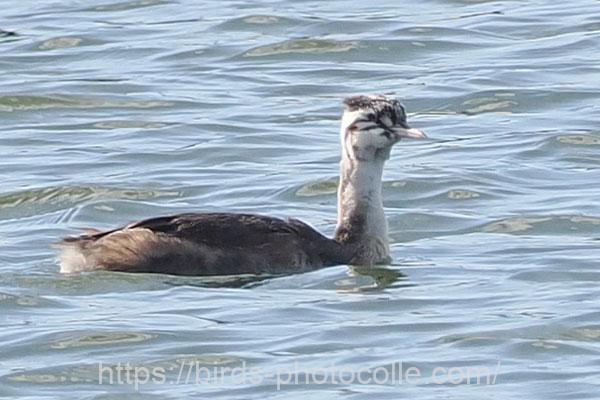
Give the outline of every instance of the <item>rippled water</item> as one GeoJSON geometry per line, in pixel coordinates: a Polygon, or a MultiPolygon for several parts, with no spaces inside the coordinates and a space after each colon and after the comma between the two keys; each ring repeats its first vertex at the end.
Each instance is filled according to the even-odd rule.
{"type": "Polygon", "coordinates": [[[114,1],[4,2],[0,17],[0,153],[0,397],[87,398],[178,398],[202,394],[217,398],[353,399],[416,398],[597,398],[599,389],[600,313],[598,308],[600,243],[600,2],[426,0],[421,2],[293,1],[114,1]],[[86,227],[107,228],[148,216],[191,210],[249,211],[302,218],[330,235],[334,227],[340,102],[345,95],[365,92],[384,92],[402,97],[413,125],[429,132],[430,141],[397,145],[385,174],[385,204],[390,223],[395,264],[374,269],[339,266],[310,273],[260,280],[250,277],[208,279],[110,273],[60,276],[50,243],[86,227]],[[305,382],[309,372],[322,368],[368,369],[391,374],[398,363],[422,375],[408,383],[305,382]],[[255,381],[198,382],[192,376],[201,367],[239,367],[258,368],[255,381]],[[165,371],[164,382],[107,382],[110,373],[99,374],[100,363],[114,372],[124,364],[165,371]],[[462,377],[469,368],[488,368],[494,382],[462,377]]]}

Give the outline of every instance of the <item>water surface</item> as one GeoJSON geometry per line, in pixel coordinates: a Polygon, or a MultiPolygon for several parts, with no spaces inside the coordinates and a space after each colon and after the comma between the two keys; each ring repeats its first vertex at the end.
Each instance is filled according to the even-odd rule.
{"type": "Polygon", "coordinates": [[[596,399],[599,388],[600,176],[600,4],[596,1],[488,1],[446,0],[361,2],[353,1],[114,1],[6,2],[0,14],[0,153],[0,396],[11,398],[177,398],[209,395],[215,398],[348,399],[549,398],[596,399]],[[51,243],[84,227],[111,228],[140,218],[183,211],[243,211],[301,218],[330,235],[334,229],[338,152],[338,124],[343,96],[364,92],[391,93],[403,99],[413,125],[426,131],[431,140],[397,145],[387,166],[384,187],[394,264],[373,269],[341,266],[285,277],[187,278],[109,273],[60,276],[51,243]],[[393,372],[401,362],[403,372],[413,367],[422,375],[411,383],[306,382],[306,371],[327,378],[323,368],[393,372]],[[246,367],[260,371],[255,381],[198,382],[184,379],[188,368],[246,367]],[[144,384],[109,382],[99,372],[100,364],[113,370],[124,364],[165,371],[164,381],[144,384]],[[494,381],[461,378],[471,368],[487,368],[494,381]],[[293,383],[277,386],[277,376],[293,383]]]}

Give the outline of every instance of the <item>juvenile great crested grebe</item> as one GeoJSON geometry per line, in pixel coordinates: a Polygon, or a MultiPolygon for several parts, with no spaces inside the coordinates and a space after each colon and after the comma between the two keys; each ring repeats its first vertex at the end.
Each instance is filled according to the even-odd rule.
{"type": "Polygon", "coordinates": [[[346,98],[340,132],[341,146],[340,181],[338,189],[338,210],[337,225],[334,239],[327,238],[308,225],[296,219],[285,220],[261,215],[222,213],[189,213],[148,219],[111,231],[95,233],[63,239],[57,246],[61,248],[60,260],[61,272],[68,273],[101,269],[115,271],[164,273],[179,275],[277,274],[302,272],[336,264],[371,265],[388,262],[390,258],[386,222],[381,197],[383,165],[390,155],[391,147],[403,138],[421,139],[426,137],[423,131],[408,127],[405,111],[399,101],[380,95],[360,95],[346,98]]]}

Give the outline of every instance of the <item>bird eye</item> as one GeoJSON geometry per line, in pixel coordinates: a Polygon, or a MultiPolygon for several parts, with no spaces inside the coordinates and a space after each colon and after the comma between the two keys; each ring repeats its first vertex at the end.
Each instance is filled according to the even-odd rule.
{"type": "Polygon", "coordinates": [[[384,138],[391,139],[392,137],[392,135],[390,131],[384,129],[380,135],[381,136],[386,137],[384,138]]]}
{"type": "Polygon", "coordinates": [[[387,127],[390,128],[394,126],[394,122],[392,117],[391,119],[390,116],[385,115],[380,118],[381,123],[387,127]]]}
{"type": "Polygon", "coordinates": [[[400,104],[398,104],[398,106],[396,110],[396,115],[399,120],[399,121],[406,122],[406,113],[404,107],[400,104]]]}

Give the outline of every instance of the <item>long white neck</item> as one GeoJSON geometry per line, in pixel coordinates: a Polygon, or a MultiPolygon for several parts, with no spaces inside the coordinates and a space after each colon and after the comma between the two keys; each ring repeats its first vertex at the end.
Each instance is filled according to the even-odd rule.
{"type": "Polygon", "coordinates": [[[385,217],[382,201],[382,176],[385,159],[378,158],[368,161],[358,160],[348,155],[344,148],[340,165],[340,181],[338,189],[338,215],[335,239],[347,247],[353,247],[348,251],[353,251],[352,263],[369,265],[384,262],[389,258],[389,245],[387,233],[387,221],[385,217]]]}

